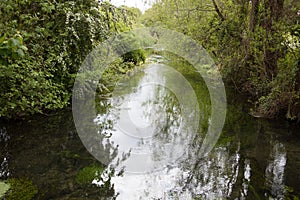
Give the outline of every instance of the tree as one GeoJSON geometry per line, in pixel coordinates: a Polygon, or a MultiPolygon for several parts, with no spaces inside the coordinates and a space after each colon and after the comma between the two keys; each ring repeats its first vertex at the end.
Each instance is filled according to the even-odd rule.
{"type": "Polygon", "coordinates": [[[300,4],[300,2],[292,0],[253,0],[249,1],[233,0],[198,0],[194,1],[188,0],[160,0],[155,3],[151,9],[142,16],[143,22],[146,26],[161,25],[179,31],[190,36],[201,43],[216,61],[223,75],[224,79],[228,84],[232,85],[241,93],[247,94],[254,107],[253,112],[255,115],[273,118],[274,117],[287,115],[285,116],[290,119],[300,119],[300,109],[298,108],[300,93],[298,85],[299,81],[299,41],[299,22],[300,18],[297,14],[300,4]]]}
{"type": "Polygon", "coordinates": [[[0,2],[0,12],[1,16],[0,21],[1,38],[0,45],[0,62],[1,77],[0,82],[1,88],[0,113],[0,117],[15,117],[37,113],[41,113],[66,107],[69,103],[74,80],[78,69],[88,53],[98,44],[115,32],[124,30],[128,27],[125,16],[121,9],[115,7],[109,3],[95,0],[87,0],[69,1],[63,0],[53,1],[33,0],[21,1],[8,0],[0,2]]]}

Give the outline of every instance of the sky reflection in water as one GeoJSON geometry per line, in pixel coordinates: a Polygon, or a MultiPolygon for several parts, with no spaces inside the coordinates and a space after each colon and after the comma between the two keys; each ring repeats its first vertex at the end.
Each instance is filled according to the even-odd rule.
{"type": "MultiPolygon", "coordinates": [[[[95,121],[99,124],[106,120],[113,121],[113,128],[109,142],[113,142],[119,153],[112,163],[119,170],[126,168],[123,177],[113,177],[112,180],[119,199],[190,199],[198,197],[205,199],[219,199],[229,197],[235,197],[241,199],[247,198],[252,187],[252,159],[241,158],[239,141],[218,146],[206,157],[202,158],[197,156],[200,145],[191,145],[196,136],[188,128],[187,121],[182,114],[182,109],[175,95],[167,88],[163,87],[168,79],[164,74],[160,72],[161,64],[152,64],[145,69],[145,73],[140,80],[133,83],[120,83],[120,87],[115,92],[114,97],[111,101],[112,109],[107,113],[99,114],[95,121]],[[117,160],[122,158],[123,153],[130,153],[129,157],[119,164],[117,160]]],[[[265,186],[269,188],[271,195],[275,198],[282,198],[285,193],[284,172],[287,159],[284,145],[277,141],[272,141],[269,162],[265,172],[265,186]]]]}

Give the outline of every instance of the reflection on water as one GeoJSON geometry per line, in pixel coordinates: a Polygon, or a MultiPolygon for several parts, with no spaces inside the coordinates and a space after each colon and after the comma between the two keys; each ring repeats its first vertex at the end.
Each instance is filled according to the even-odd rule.
{"type": "Polygon", "coordinates": [[[242,186],[243,186],[241,190],[241,199],[246,199],[248,193],[250,180],[251,175],[251,171],[250,160],[246,159],[245,160],[244,176],[244,181],[242,186]]]}
{"type": "Polygon", "coordinates": [[[266,169],[266,184],[268,188],[270,188],[271,195],[276,199],[282,199],[284,198],[285,190],[284,175],[285,177],[285,168],[287,160],[285,148],[283,144],[277,141],[274,141],[272,145],[271,143],[272,149],[270,155],[270,160],[268,165],[266,169]]]}
{"type": "MultiPolygon", "coordinates": [[[[257,150],[255,146],[263,133],[259,125],[257,130],[253,131],[253,125],[249,130],[247,126],[243,129],[226,131],[227,135],[222,137],[216,147],[207,157],[203,157],[199,150],[201,147],[202,135],[199,131],[204,129],[205,122],[201,121],[199,129],[190,129],[187,122],[193,118],[192,108],[189,115],[184,115],[178,97],[167,88],[162,87],[168,82],[175,84],[173,80],[162,72],[163,64],[151,64],[145,70],[141,79],[134,79],[133,83],[127,80],[120,83],[109,103],[113,106],[109,111],[98,115],[95,122],[101,125],[106,120],[112,122],[112,128],[108,138],[109,143],[113,143],[118,149],[118,155],[111,165],[119,170],[124,169],[125,174],[121,177],[113,177],[112,181],[118,194],[118,199],[162,199],[166,200],[179,199],[222,199],[226,198],[241,199],[273,198],[278,200],[285,196],[285,180],[286,152],[284,145],[272,139],[269,146],[259,146],[264,149],[271,148],[269,161],[262,168],[266,169],[260,173],[260,167],[252,156],[257,150]],[[128,156],[120,162],[120,159],[125,152],[128,156]],[[242,137],[247,138],[241,140],[238,135],[243,132],[242,137]],[[262,181],[263,175],[266,179],[262,181]],[[123,91],[131,91],[127,93],[123,91]]],[[[198,98],[201,111],[208,103],[198,98]]],[[[207,120],[207,117],[200,120],[207,120]]]]}
{"type": "Polygon", "coordinates": [[[1,147],[0,152],[3,152],[3,154],[0,158],[0,180],[3,179],[7,178],[9,175],[10,174],[8,164],[8,144],[7,144],[10,139],[10,137],[7,133],[7,131],[5,127],[4,128],[0,128],[0,145],[1,147]]]}
{"type": "Polygon", "coordinates": [[[240,158],[240,156],[238,152],[229,155],[228,149],[225,147],[219,147],[214,149],[208,157],[202,159],[194,158],[195,162],[193,163],[187,160],[184,167],[187,171],[189,175],[186,179],[181,180],[181,187],[190,192],[190,196],[197,197],[201,197],[201,199],[214,199],[228,197],[231,195],[232,189],[237,179],[238,173],[238,165],[240,158]]]}
{"type": "Polygon", "coordinates": [[[112,122],[113,128],[109,134],[109,139],[103,141],[103,146],[109,144],[113,144],[114,148],[118,150],[118,154],[112,163],[119,170],[126,168],[125,172],[139,173],[151,172],[162,169],[168,165],[172,165],[176,160],[181,159],[188,148],[192,134],[196,130],[193,130],[193,120],[197,119],[195,111],[196,105],[190,98],[188,101],[185,98],[194,94],[189,94],[189,90],[193,92],[192,88],[188,86],[185,87],[169,83],[171,87],[165,87],[170,80],[164,74],[164,69],[169,72],[165,65],[152,65],[145,69],[145,74],[142,79],[137,82],[132,82],[127,80],[121,83],[114,91],[114,97],[111,102],[113,108],[107,113],[102,113],[94,120],[98,124],[105,124],[104,120],[112,122]],[[185,89],[185,97],[179,97],[174,94],[185,89]],[[123,94],[128,86],[134,88],[130,94],[123,94]],[[188,107],[179,102],[188,102],[188,107]],[[124,154],[128,156],[124,160],[124,154]]]}
{"type": "Polygon", "coordinates": [[[135,200],[142,199],[180,200],[213,199],[286,199],[290,192],[286,186],[294,189],[293,195],[297,196],[300,192],[300,144],[299,129],[289,125],[284,122],[276,123],[253,119],[236,109],[237,105],[228,108],[228,117],[222,134],[216,146],[207,157],[203,157],[200,150],[209,119],[209,103],[198,79],[196,80],[186,65],[182,65],[183,73],[188,72],[188,79],[194,89],[182,84],[179,78],[164,70],[163,65],[158,63],[147,66],[143,72],[139,72],[119,83],[114,92],[114,98],[99,102],[102,110],[94,121],[98,126],[102,146],[107,146],[112,152],[104,152],[115,158],[108,169],[100,176],[96,172],[85,170],[103,166],[86,151],[75,130],[71,111],[65,111],[55,116],[43,117],[38,117],[30,122],[0,123],[0,181],[9,178],[29,178],[38,188],[39,192],[35,199],[53,199],[58,200],[73,199],[113,199],[114,194],[119,193],[117,199],[135,200]],[[89,186],[78,183],[78,174],[84,175],[81,179],[87,178],[89,186]],[[124,171],[123,176],[113,176],[109,175],[113,167],[118,172],[124,171]],[[112,182],[111,187],[103,189],[94,185],[103,185],[105,181],[112,182]],[[199,102],[192,101],[195,95],[199,102]],[[199,114],[194,110],[199,105],[199,114]],[[183,95],[179,98],[178,93],[183,95]]]}

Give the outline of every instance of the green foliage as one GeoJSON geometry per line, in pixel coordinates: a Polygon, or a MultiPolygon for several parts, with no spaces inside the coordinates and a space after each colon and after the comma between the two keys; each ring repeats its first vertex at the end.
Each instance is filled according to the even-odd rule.
{"type": "Polygon", "coordinates": [[[91,185],[94,179],[101,180],[101,175],[105,168],[94,165],[92,165],[90,166],[84,167],[84,168],[80,170],[76,176],[76,182],[83,185],[91,185]]]}
{"type": "Polygon", "coordinates": [[[258,105],[257,110],[265,116],[270,117],[275,117],[282,112],[282,114],[286,116],[287,119],[292,120],[297,120],[297,113],[291,111],[293,105],[299,102],[300,95],[300,91],[296,88],[299,69],[298,66],[298,60],[300,56],[300,51],[291,53],[291,52],[286,54],[284,58],[280,59],[278,62],[279,71],[277,76],[273,80],[266,84],[269,89],[270,87],[270,91],[265,95],[261,96],[258,101],[258,105]]]}
{"type": "Polygon", "coordinates": [[[97,195],[97,198],[101,197],[111,199],[116,199],[112,197],[115,197],[114,185],[111,184],[111,177],[115,175],[113,171],[109,172],[102,167],[97,165],[92,165],[85,167],[79,171],[76,177],[76,181],[80,186],[82,188],[87,191],[90,191],[97,195]],[[92,183],[94,179],[95,180],[100,184],[96,185],[92,183]]]}
{"type": "Polygon", "coordinates": [[[114,48],[117,53],[121,56],[124,62],[130,62],[134,63],[134,65],[140,64],[142,62],[144,63],[146,59],[145,52],[143,49],[141,49],[143,39],[141,39],[136,35],[130,32],[122,34],[120,37],[119,36],[116,40],[116,44],[114,48]]]}
{"type": "Polygon", "coordinates": [[[198,0],[194,1],[190,0],[160,0],[155,3],[152,8],[146,11],[142,18],[142,22],[147,26],[162,26],[179,31],[190,36],[196,40],[211,54],[223,75],[224,80],[242,93],[247,94],[255,106],[255,111],[263,116],[271,118],[284,115],[288,118],[293,119],[300,118],[300,109],[296,109],[299,104],[300,67],[299,66],[299,42],[300,38],[299,31],[299,26],[300,19],[297,13],[300,3],[292,0],[272,1],[251,1],[221,0],[217,1],[207,0],[198,0]]]}
{"type": "Polygon", "coordinates": [[[139,20],[142,15],[142,12],[137,8],[133,7],[121,6],[121,7],[126,14],[127,18],[130,22],[130,25],[135,25],[140,22],[139,21],[139,20]]]}
{"type": "Polygon", "coordinates": [[[128,26],[123,11],[106,2],[94,0],[62,1],[63,0],[55,1],[32,0],[20,1],[9,0],[0,2],[0,29],[3,36],[0,37],[0,85],[1,89],[0,112],[0,117],[17,117],[37,113],[42,113],[62,108],[68,105],[71,95],[74,79],[78,69],[88,53],[97,45],[115,32],[119,31],[128,30],[128,26]]]}
{"type": "Polygon", "coordinates": [[[0,102],[1,108],[0,113],[0,117],[4,116],[9,117],[16,115],[21,115],[25,113],[33,114],[42,111],[42,109],[55,109],[64,107],[67,103],[67,99],[60,99],[67,93],[62,90],[64,85],[57,83],[53,83],[51,79],[53,76],[47,69],[40,67],[44,65],[41,58],[35,58],[28,56],[25,58],[24,52],[28,50],[23,44],[23,38],[18,34],[11,38],[6,40],[2,37],[0,46],[0,85],[1,97],[0,102]]]}
{"type": "Polygon", "coordinates": [[[126,62],[131,62],[135,64],[136,65],[142,62],[143,63],[145,63],[146,58],[145,56],[145,52],[143,50],[139,49],[137,50],[136,50],[126,53],[123,55],[122,56],[123,60],[126,62]]]}
{"type": "Polygon", "coordinates": [[[11,186],[9,190],[6,194],[5,198],[8,200],[31,200],[36,195],[38,191],[36,186],[32,184],[32,183],[30,180],[26,179],[9,179],[7,183],[11,186]]]}
{"type": "Polygon", "coordinates": [[[8,64],[11,58],[12,59],[16,59],[20,57],[22,57],[26,54],[23,52],[27,51],[27,47],[23,45],[23,39],[21,35],[17,34],[12,38],[8,39],[6,39],[6,35],[4,35],[1,37],[0,38],[0,64],[8,64]]]}
{"type": "Polygon", "coordinates": [[[4,182],[0,182],[0,198],[3,198],[7,191],[10,189],[10,185],[4,182]]]}
{"type": "Polygon", "coordinates": [[[292,187],[286,186],[285,188],[286,190],[285,199],[290,200],[299,200],[300,198],[300,194],[295,194],[294,189],[292,187]]]}
{"type": "MultiPolygon", "coordinates": [[[[41,69],[37,66],[35,66],[36,62],[33,65],[32,61],[18,61],[8,66],[1,65],[0,68],[1,73],[0,78],[1,97],[0,102],[2,106],[0,112],[0,116],[12,117],[27,114],[39,113],[46,109],[50,110],[60,108],[62,108],[68,104],[68,99],[69,95],[64,89],[63,84],[54,82],[50,79],[54,76],[50,72],[44,69],[41,69]]],[[[39,63],[43,64],[41,61],[39,63]]]]}
{"type": "MultiPolygon", "coordinates": [[[[139,38],[139,36],[131,32],[125,32],[120,35],[114,38],[114,44],[113,48],[115,52],[119,57],[119,58],[109,64],[109,68],[108,66],[102,74],[101,70],[101,79],[98,84],[97,89],[98,96],[105,96],[112,91],[119,79],[124,75],[130,72],[135,66],[145,62],[146,58],[146,51],[140,48],[146,45],[141,43],[143,42],[147,43],[150,41],[145,41],[139,38]]],[[[80,79],[82,76],[83,80],[95,80],[94,76],[98,73],[95,72],[91,73],[86,73],[78,74],[77,78],[80,79]]],[[[87,91],[82,93],[88,93],[89,89],[89,85],[88,81],[82,81],[84,82],[81,88],[87,91]]]]}

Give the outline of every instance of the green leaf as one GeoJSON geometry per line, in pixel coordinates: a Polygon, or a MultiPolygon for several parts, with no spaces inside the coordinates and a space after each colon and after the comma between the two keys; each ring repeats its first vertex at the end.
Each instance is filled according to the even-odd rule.
{"type": "Polygon", "coordinates": [[[0,38],[0,44],[4,42],[6,37],[6,34],[5,34],[1,37],[0,38]]]}
{"type": "Polygon", "coordinates": [[[25,46],[24,45],[20,46],[20,49],[24,50],[22,51],[27,51],[29,49],[25,46]]]}
{"type": "Polygon", "coordinates": [[[21,57],[23,57],[25,55],[23,50],[22,49],[18,49],[17,52],[17,54],[21,57]]]}
{"type": "Polygon", "coordinates": [[[8,40],[8,46],[11,47],[15,47],[20,45],[20,41],[18,39],[12,38],[8,40]]]}

